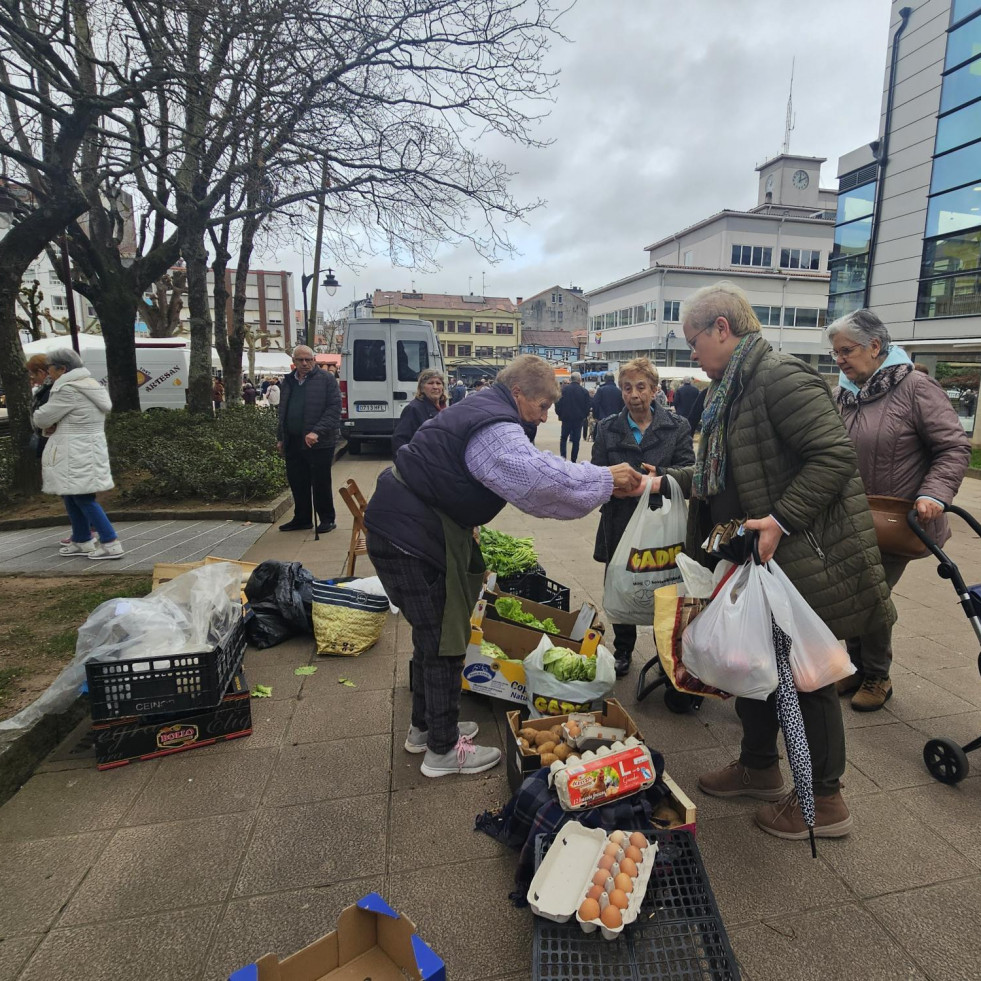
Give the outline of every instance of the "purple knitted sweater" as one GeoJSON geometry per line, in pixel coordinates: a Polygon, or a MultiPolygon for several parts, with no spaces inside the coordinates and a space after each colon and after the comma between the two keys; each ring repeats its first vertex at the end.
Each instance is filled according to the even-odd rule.
{"type": "Polygon", "coordinates": [[[608,500],[613,492],[613,479],[609,470],[589,463],[570,463],[554,455],[535,448],[521,426],[507,421],[486,426],[473,436],[465,451],[465,463],[472,477],[521,510],[534,516],[568,520],[584,516],[608,500]]]}

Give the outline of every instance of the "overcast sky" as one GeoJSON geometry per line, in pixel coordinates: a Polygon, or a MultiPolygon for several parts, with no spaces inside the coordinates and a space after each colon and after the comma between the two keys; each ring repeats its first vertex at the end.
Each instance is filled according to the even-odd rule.
{"type": "MultiPolygon", "coordinates": [[[[757,165],[781,152],[792,59],[797,56],[792,98],[796,124],[790,139],[790,152],[826,157],[820,186],[836,186],[837,157],[877,137],[887,51],[890,8],[889,0],[824,0],[809,4],[776,0],[582,0],[560,23],[570,43],[554,42],[548,65],[562,71],[554,105],[539,134],[555,141],[548,149],[530,151],[496,142],[483,147],[516,172],[512,187],[518,200],[546,199],[524,226],[512,226],[509,234],[523,255],[491,265],[468,247],[444,248],[439,273],[422,274],[375,259],[361,269],[334,268],[341,287],[330,308],[377,289],[479,294],[484,276],[486,295],[528,297],[554,284],[582,286],[586,291],[647,267],[645,246],[721,209],[753,207],[757,199],[757,165]]],[[[294,270],[298,305],[300,257],[283,253],[262,259],[294,270]]]]}

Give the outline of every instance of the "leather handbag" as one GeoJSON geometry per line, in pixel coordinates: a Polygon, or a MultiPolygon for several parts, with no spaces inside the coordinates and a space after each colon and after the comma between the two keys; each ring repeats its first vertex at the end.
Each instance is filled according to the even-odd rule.
{"type": "Polygon", "coordinates": [[[907,519],[908,512],[915,507],[915,500],[887,496],[869,495],[868,499],[880,551],[885,554],[911,559],[920,558],[929,554],[929,549],[915,533],[909,525],[907,519]]]}

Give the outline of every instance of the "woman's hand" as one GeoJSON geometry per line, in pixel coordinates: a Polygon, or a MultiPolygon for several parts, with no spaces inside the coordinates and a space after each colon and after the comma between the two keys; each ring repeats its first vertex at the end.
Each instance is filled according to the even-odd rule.
{"type": "Polygon", "coordinates": [[[659,494],[661,491],[661,486],[663,478],[656,473],[656,466],[648,463],[642,463],[643,468],[648,471],[649,474],[653,475],[651,481],[651,494],[659,494]]]}
{"type": "Polygon", "coordinates": [[[758,532],[758,549],[760,561],[765,564],[773,558],[778,545],[783,536],[783,532],[775,519],[771,515],[761,519],[752,519],[744,522],[744,527],[748,530],[758,532]]]}
{"type": "Polygon", "coordinates": [[[935,501],[924,497],[919,497],[915,503],[915,508],[917,512],[918,520],[923,521],[933,519],[938,517],[943,514],[943,507],[935,501]]]}
{"type": "Polygon", "coordinates": [[[644,477],[639,473],[628,463],[621,463],[608,468],[614,480],[613,497],[624,497],[639,496],[643,489],[644,477]]]}

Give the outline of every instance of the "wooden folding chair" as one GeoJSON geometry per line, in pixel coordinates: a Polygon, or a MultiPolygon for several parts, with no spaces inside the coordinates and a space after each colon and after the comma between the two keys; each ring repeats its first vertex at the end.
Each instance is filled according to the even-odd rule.
{"type": "Polygon", "coordinates": [[[352,514],[354,520],[349,547],[346,559],[344,575],[353,577],[357,556],[367,554],[365,535],[364,516],[367,503],[355,480],[350,478],[338,491],[342,499],[352,514]]]}

